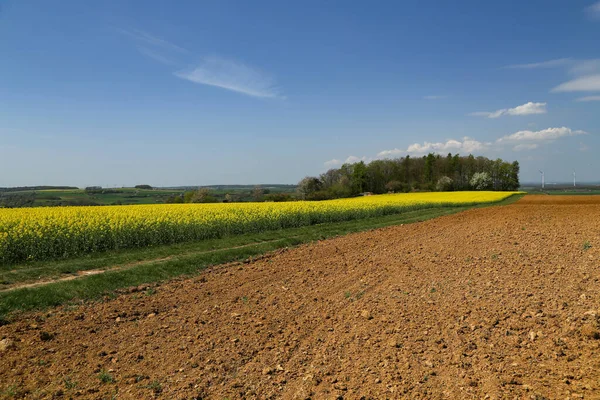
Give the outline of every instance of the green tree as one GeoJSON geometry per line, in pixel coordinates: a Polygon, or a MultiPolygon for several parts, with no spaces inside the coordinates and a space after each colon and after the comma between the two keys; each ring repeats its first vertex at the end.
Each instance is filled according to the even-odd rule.
{"type": "Polygon", "coordinates": [[[259,186],[255,186],[252,192],[252,197],[254,201],[259,202],[264,200],[264,195],[265,193],[263,188],[259,186]]]}
{"type": "Polygon", "coordinates": [[[508,190],[514,191],[519,189],[520,185],[519,177],[520,171],[520,166],[518,161],[514,161],[511,165],[510,178],[509,176],[510,182],[507,189],[508,190]]]}
{"type": "Polygon", "coordinates": [[[436,161],[436,157],[433,153],[429,153],[426,157],[425,159],[424,170],[424,183],[428,183],[429,184],[434,182],[434,169],[436,161]]]}
{"type": "Polygon", "coordinates": [[[385,186],[386,190],[389,192],[396,193],[403,192],[405,189],[406,185],[399,181],[395,180],[388,182],[385,186]]]}
{"type": "Polygon", "coordinates": [[[471,179],[470,184],[474,190],[490,190],[492,187],[492,179],[487,172],[476,172],[471,179]]]}
{"type": "Polygon", "coordinates": [[[409,186],[412,184],[411,173],[411,160],[410,155],[407,155],[402,161],[401,165],[404,172],[404,182],[406,182],[409,186]]]}
{"type": "Polygon", "coordinates": [[[194,196],[195,192],[196,191],[186,191],[183,197],[184,203],[191,203],[192,201],[192,197],[194,196]]]}
{"type": "Polygon", "coordinates": [[[210,189],[208,188],[200,188],[192,195],[190,203],[213,203],[217,202],[217,200],[211,193],[210,189]]]}
{"type": "Polygon", "coordinates": [[[361,161],[355,164],[354,163],[354,168],[352,174],[352,193],[357,194],[362,193],[366,191],[367,177],[367,169],[365,163],[361,161]]]}
{"type": "Polygon", "coordinates": [[[304,200],[310,198],[310,196],[316,192],[320,191],[322,187],[322,183],[319,178],[307,176],[300,181],[297,186],[297,190],[300,196],[300,198],[304,200]]]}
{"type": "Polygon", "coordinates": [[[451,191],[453,183],[452,179],[447,176],[443,176],[437,181],[436,186],[436,190],[439,191],[451,191]]]}

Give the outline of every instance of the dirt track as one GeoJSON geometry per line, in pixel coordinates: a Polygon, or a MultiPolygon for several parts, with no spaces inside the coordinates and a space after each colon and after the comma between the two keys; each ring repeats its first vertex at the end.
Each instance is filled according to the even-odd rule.
{"type": "Polygon", "coordinates": [[[0,328],[0,388],[29,398],[61,396],[65,397],[139,399],[157,397],[166,399],[223,398],[373,399],[390,398],[600,398],[600,281],[600,197],[530,196],[511,206],[478,209],[421,223],[350,235],[282,252],[253,263],[214,268],[193,279],[176,281],[156,288],[156,294],[129,293],[117,299],[72,310],[61,309],[0,328]],[[104,370],[115,382],[102,383],[98,376],[104,370]]]}

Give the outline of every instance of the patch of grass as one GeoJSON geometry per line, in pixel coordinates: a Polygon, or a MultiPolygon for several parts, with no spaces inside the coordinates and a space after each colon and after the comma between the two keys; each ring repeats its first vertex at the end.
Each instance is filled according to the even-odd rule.
{"type": "Polygon", "coordinates": [[[351,302],[361,299],[364,295],[365,294],[365,290],[360,290],[353,295],[354,294],[350,291],[348,291],[344,292],[344,297],[350,301],[351,302]]]}
{"type": "MultiPolygon", "coordinates": [[[[10,321],[9,314],[22,311],[37,310],[83,300],[96,300],[106,296],[112,297],[116,289],[164,281],[177,277],[195,275],[209,266],[244,260],[272,251],[326,238],[402,224],[408,224],[456,213],[469,209],[511,204],[520,199],[523,195],[514,195],[501,202],[474,206],[432,208],[372,218],[333,223],[329,223],[250,234],[246,234],[196,242],[93,254],[81,258],[49,262],[36,262],[0,267],[0,278],[14,283],[28,282],[62,276],[67,271],[83,271],[95,269],[108,270],[106,272],[66,281],[61,281],[41,286],[0,291],[0,320],[10,321]]],[[[151,289],[145,292],[150,295],[155,292],[151,289]]]]}
{"type": "Polygon", "coordinates": [[[592,248],[592,246],[590,242],[588,241],[586,241],[583,245],[583,250],[585,251],[590,250],[588,249],[592,248]]]}
{"type": "Polygon", "coordinates": [[[21,393],[16,385],[9,385],[4,391],[0,392],[0,394],[1,394],[8,397],[16,397],[21,393]]]}
{"type": "Polygon", "coordinates": [[[77,382],[72,381],[72,379],[68,376],[63,379],[63,380],[66,389],[73,389],[77,387],[77,382]]]}
{"type": "Polygon", "coordinates": [[[115,381],[114,377],[104,370],[103,370],[99,373],[98,377],[101,382],[106,384],[109,383],[114,383],[115,381]]]}
{"type": "Polygon", "coordinates": [[[150,384],[145,386],[145,388],[151,389],[155,394],[157,394],[161,393],[163,389],[161,383],[157,380],[155,380],[150,383],[150,384]]]}

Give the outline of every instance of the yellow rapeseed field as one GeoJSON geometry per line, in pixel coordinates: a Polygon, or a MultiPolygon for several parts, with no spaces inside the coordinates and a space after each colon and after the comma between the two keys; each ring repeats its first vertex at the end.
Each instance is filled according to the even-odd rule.
{"type": "Polygon", "coordinates": [[[214,238],[228,235],[262,231],[378,216],[425,208],[487,203],[500,201],[510,196],[514,192],[438,192],[429,193],[391,194],[316,202],[255,203],[142,205],[120,206],[0,209],[0,263],[11,263],[29,260],[42,260],[68,257],[115,249],[132,248],[214,238]]]}

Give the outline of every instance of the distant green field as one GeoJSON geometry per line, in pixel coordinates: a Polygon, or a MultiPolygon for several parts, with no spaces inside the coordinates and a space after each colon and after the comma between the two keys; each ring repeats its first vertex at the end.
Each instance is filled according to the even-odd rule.
{"type": "Polygon", "coordinates": [[[530,194],[566,195],[600,195],[600,186],[593,184],[588,184],[586,185],[579,185],[575,188],[571,185],[547,185],[545,189],[542,191],[540,186],[523,186],[519,189],[530,194]]]}
{"type": "MultiPolygon", "coordinates": [[[[187,190],[195,189],[191,187],[189,188],[155,189],[118,188],[106,188],[91,192],[81,189],[56,189],[0,191],[0,207],[64,206],[75,205],[110,205],[159,204],[165,203],[170,197],[182,195],[187,190]]],[[[217,201],[222,202],[228,194],[234,201],[252,201],[253,185],[233,185],[227,186],[221,185],[219,186],[209,187],[211,196],[215,197],[217,201]]],[[[265,185],[263,187],[266,193],[292,193],[296,190],[294,185],[265,185]]]]}
{"type": "MultiPolygon", "coordinates": [[[[88,193],[84,190],[51,190],[35,191],[35,197],[34,206],[51,206],[81,202],[92,204],[104,205],[119,204],[149,204],[164,203],[169,196],[181,194],[182,190],[147,190],[139,189],[123,188],[121,189],[108,189],[103,193],[88,193]]],[[[24,194],[27,192],[16,192],[24,194]]]]}
{"type": "Polygon", "coordinates": [[[551,195],[600,195],[600,190],[579,191],[573,190],[574,191],[562,190],[557,190],[553,191],[545,191],[544,193],[551,195]]]}

